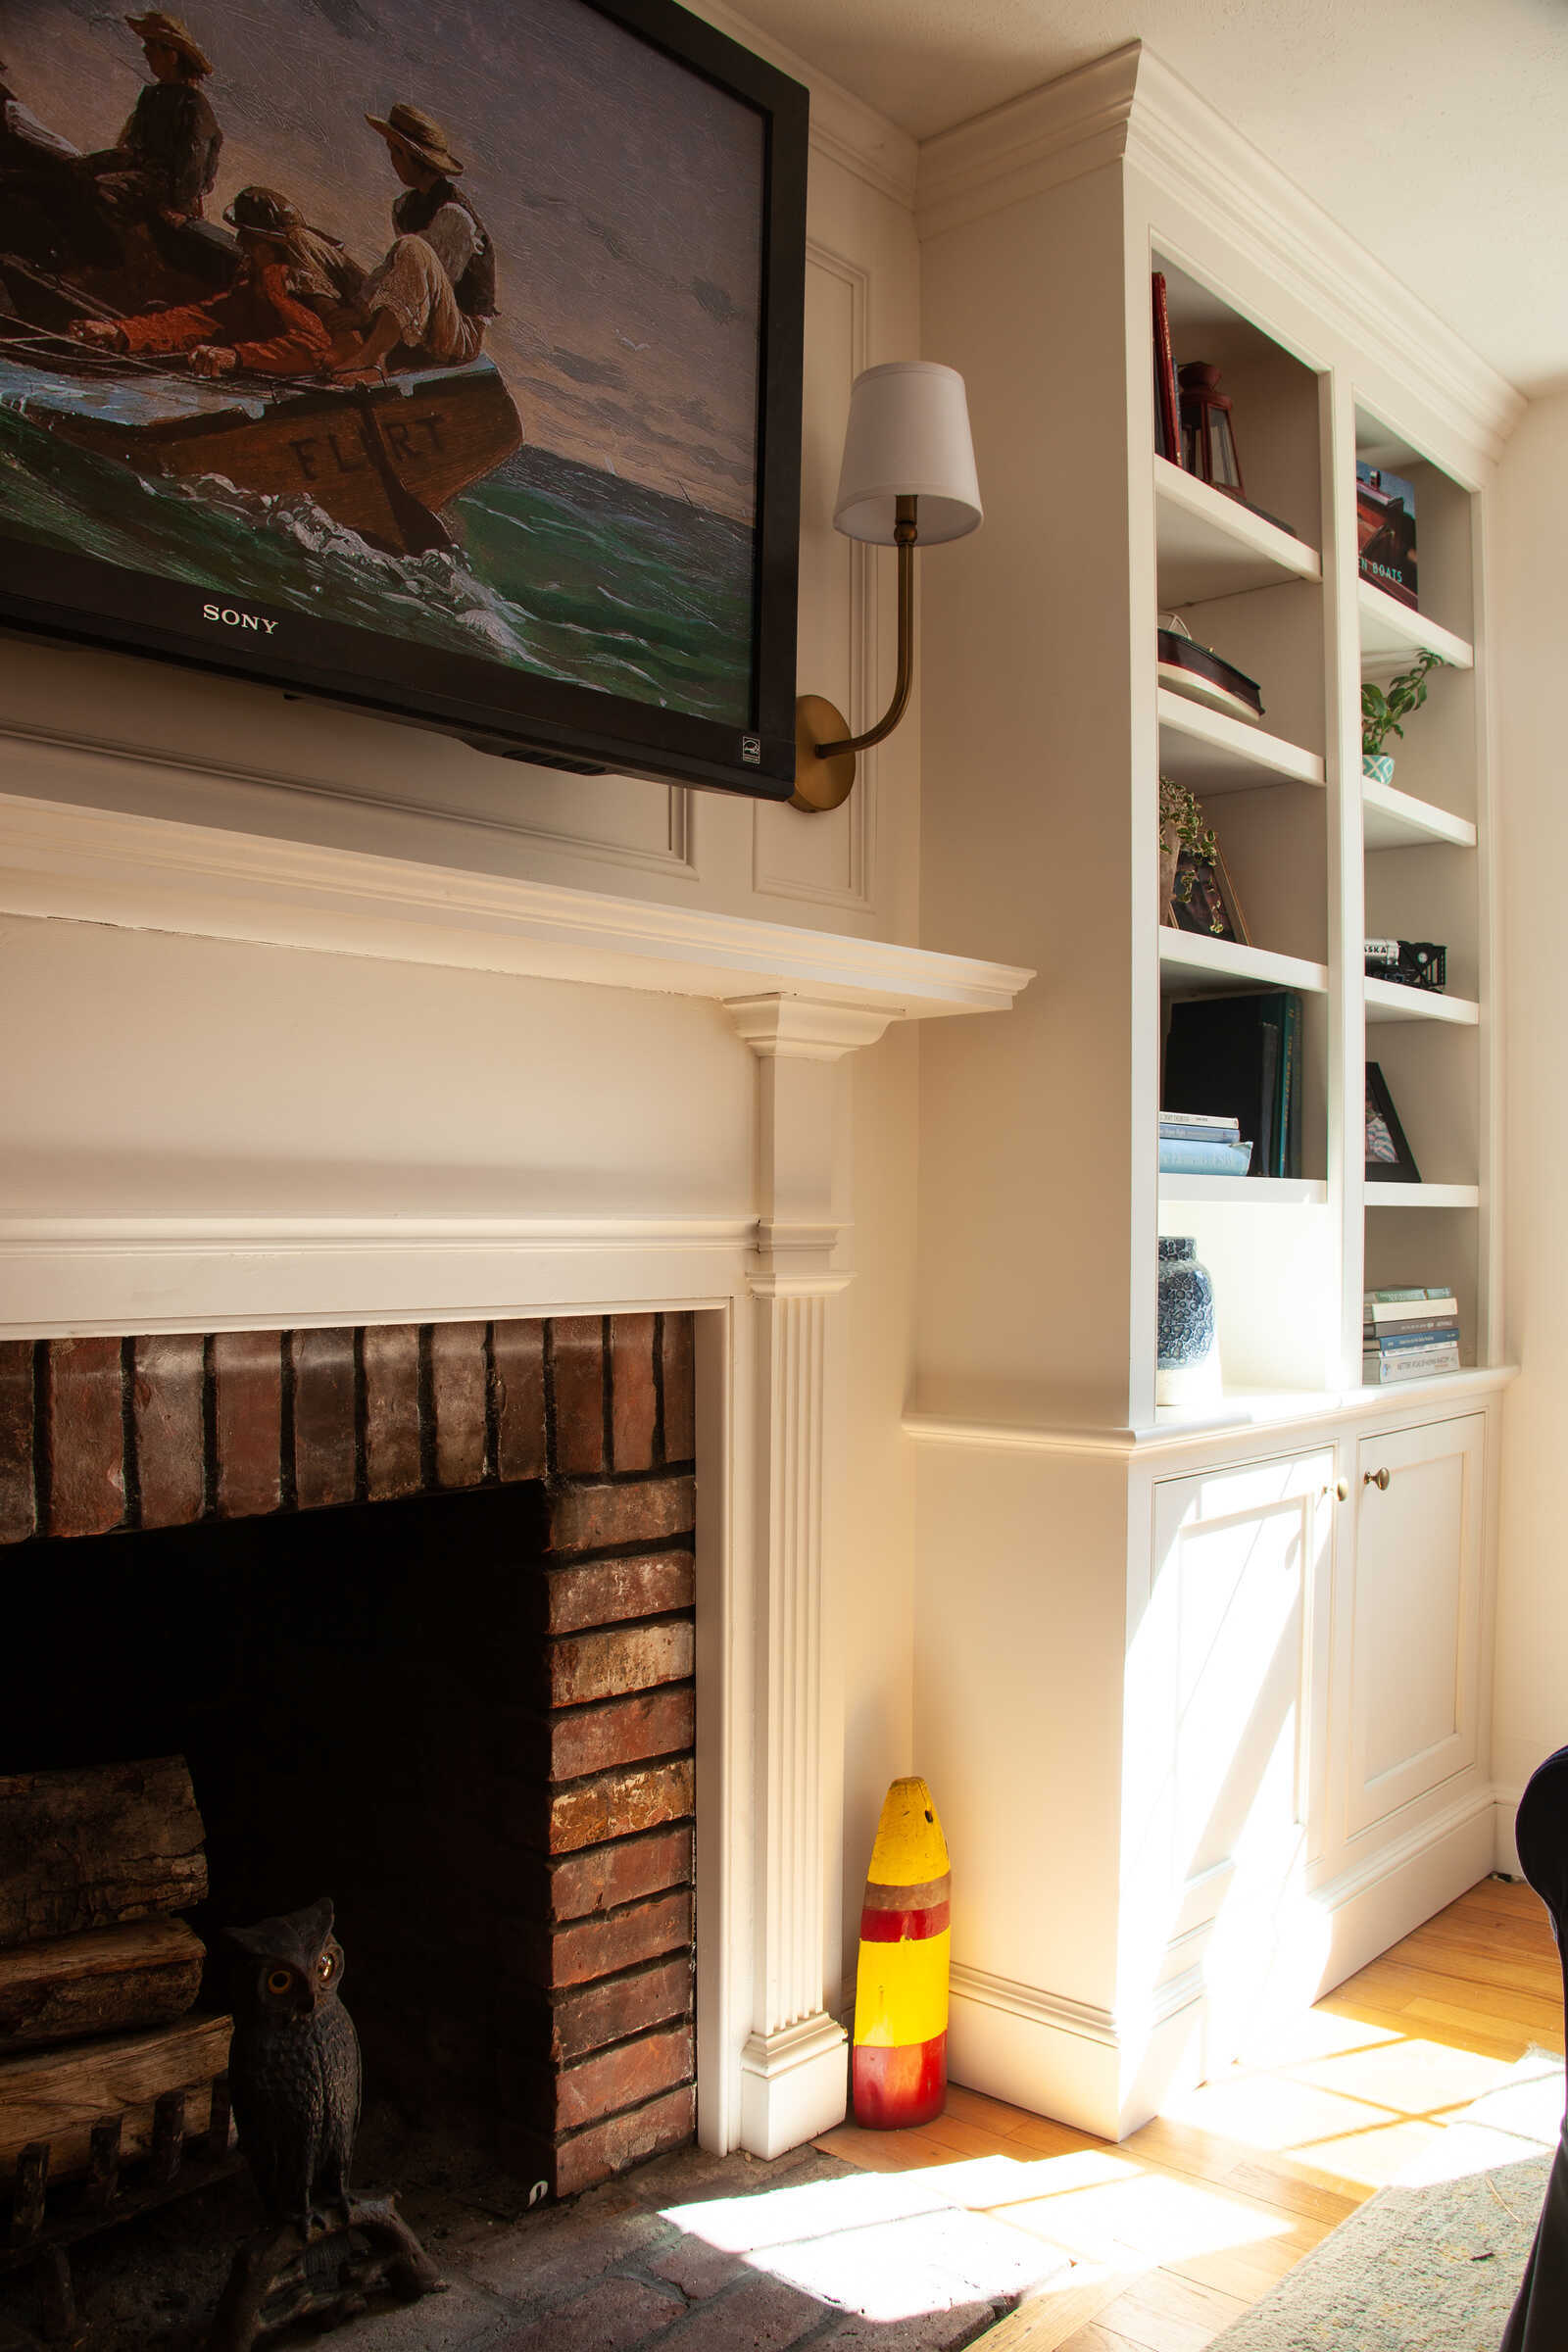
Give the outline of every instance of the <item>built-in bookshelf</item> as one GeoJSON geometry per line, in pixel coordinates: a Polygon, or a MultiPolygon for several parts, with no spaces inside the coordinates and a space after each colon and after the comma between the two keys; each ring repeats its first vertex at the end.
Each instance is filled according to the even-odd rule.
{"type": "Polygon", "coordinates": [[[1154,703],[1159,771],[1194,792],[1215,831],[1250,944],[1160,927],[1157,949],[1163,1036],[1174,1001],[1242,990],[1295,989],[1304,1000],[1303,1170],[1296,1179],[1159,1177],[1158,1230],[1193,1234],[1214,1279],[1227,1389],[1277,1385],[1338,1393],[1356,1378],[1362,1288],[1446,1282],[1460,1300],[1465,1364],[1495,1362],[1485,1246],[1491,1133],[1486,1011],[1489,954],[1481,887],[1487,799],[1478,637],[1475,492],[1326,368],[1318,367],[1162,248],[1155,232],[1151,265],[1164,273],[1176,358],[1213,361],[1231,398],[1249,503],[1245,506],[1152,454],[1155,609],[1176,611],[1192,636],[1258,680],[1265,708],[1258,725],[1217,713],[1159,685],[1154,703]],[[1356,457],[1404,476],[1416,487],[1421,605],[1416,611],[1358,576],[1354,470],[1356,457]],[[1424,649],[1441,656],[1424,708],[1407,719],[1392,784],[1360,774],[1359,687],[1408,668],[1424,649]],[[1363,1061],[1380,1065],[1422,1181],[1367,1185],[1363,1179],[1363,1061]],[[1367,935],[1440,941],[1447,951],[1446,988],[1439,994],[1364,976],[1361,948],[1367,935]],[[1333,1313],[1301,1311],[1306,1297],[1335,1301],[1333,1313]],[[1294,1317],[1299,1344],[1280,1338],[1294,1317]]]}

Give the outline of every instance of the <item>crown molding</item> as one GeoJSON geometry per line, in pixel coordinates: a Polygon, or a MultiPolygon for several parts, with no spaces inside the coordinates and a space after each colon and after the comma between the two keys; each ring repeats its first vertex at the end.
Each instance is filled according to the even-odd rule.
{"type": "Polygon", "coordinates": [[[1131,42],[1092,64],[922,143],[916,223],[923,240],[1117,162],[1133,165],[1175,200],[1192,206],[1278,285],[1411,391],[1484,460],[1494,463],[1526,407],[1526,398],[1264,154],[1143,43],[1131,42]]]}
{"type": "Polygon", "coordinates": [[[1119,161],[1126,150],[1128,122],[1138,86],[1140,59],[1148,54],[1135,40],[1071,73],[923,141],[919,149],[917,226],[923,240],[1119,161]]]}
{"type": "Polygon", "coordinates": [[[719,0],[697,0],[695,13],[805,85],[810,95],[810,142],[812,151],[835,163],[911,212],[915,205],[918,165],[917,141],[794,51],[776,41],[719,0]]]}

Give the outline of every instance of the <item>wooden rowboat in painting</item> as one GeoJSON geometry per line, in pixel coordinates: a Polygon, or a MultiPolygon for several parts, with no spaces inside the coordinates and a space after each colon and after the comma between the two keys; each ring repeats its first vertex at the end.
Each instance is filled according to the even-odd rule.
{"type": "MultiPolygon", "coordinates": [[[[317,383],[301,379],[200,380],[179,372],[12,361],[0,345],[0,372],[27,378],[18,405],[51,433],[147,475],[187,481],[220,480],[247,492],[287,501],[305,499],[377,549],[415,555],[451,542],[437,518],[440,508],[514,454],[524,439],[517,411],[497,368],[487,360],[395,374],[365,384],[317,383]]],[[[21,388],[15,381],[3,387],[13,400],[21,388]]]]}

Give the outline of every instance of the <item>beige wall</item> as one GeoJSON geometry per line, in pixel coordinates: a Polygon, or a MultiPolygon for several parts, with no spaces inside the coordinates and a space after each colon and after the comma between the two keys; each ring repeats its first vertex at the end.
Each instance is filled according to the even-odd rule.
{"type": "Polygon", "coordinates": [[[1564,1430],[1568,1423],[1568,1036],[1561,1017],[1564,916],[1563,876],[1568,869],[1568,823],[1563,695],[1565,550],[1568,545],[1568,393],[1533,403],[1505,450],[1498,479],[1492,561],[1500,747],[1498,824],[1506,1014],[1504,1077],[1507,1352],[1522,1372],[1506,1398],[1494,1721],[1494,1771],[1505,1814],[1537,1762],[1568,1740],[1568,1553],[1564,1502],[1564,1430]]]}

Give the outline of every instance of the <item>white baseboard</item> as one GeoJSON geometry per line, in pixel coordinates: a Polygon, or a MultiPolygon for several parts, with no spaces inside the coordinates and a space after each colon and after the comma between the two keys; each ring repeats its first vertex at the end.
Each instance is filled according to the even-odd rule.
{"type": "MultiPolygon", "coordinates": [[[[1154,2115],[1172,2094],[1202,2080],[1206,2071],[1208,2001],[1200,1957],[1155,1990],[1146,2015],[1137,2020],[955,1962],[951,1980],[950,2075],[956,2082],[1115,2141],[1154,2115]]],[[[1308,1898],[1329,1929],[1318,1992],[1328,1991],[1497,1867],[1498,1822],[1506,1819],[1510,1853],[1512,1805],[1485,1783],[1376,1846],[1308,1898]]],[[[1199,1939],[1190,1932],[1181,1938],[1181,1958],[1189,1962],[1199,1939]]]]}
{"type": "Polygon", "coordinates": [[[1494,1869],[1512,1878],[1523,1878],[1514,1836],[1514,1825],[1523,1790],[1499,1788],[1494,1789],[1495,1811],[1494,1858],[1494,1869]]]}
{"type": "Polygon", "coordinates": [[[1135,2028],[1104,2009],[955,1963],[952,1974],[949,2047],[950,2078],[960,2084],[1115,2141],[1154,2114],[1161,2096],[1201,2080],[1202,1985],[1197,1971],[1189,1971],[1157,1991],[1147,2017],[1135,2028]]]}
{"type": "Polygon", "coordinates": [[[1313,1901],[1330,1922],[1330,1939],[1318,1990],[1330,1990],[1497,1868],[1495,1857],[1496,1793],[1491,1784],[1481,1784],[1398,1836],[1387,1838],[1371,1852],[1316,1891],[1313,1901]]]}

